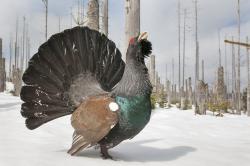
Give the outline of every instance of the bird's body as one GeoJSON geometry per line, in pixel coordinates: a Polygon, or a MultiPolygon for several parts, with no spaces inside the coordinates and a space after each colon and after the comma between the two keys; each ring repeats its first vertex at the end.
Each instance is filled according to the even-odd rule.
{"type": "Polygon", "coordinates": [[[146,125],[149,122],[151,113],[151,106],[150,97],[148,96],[140,96],[126,97],[122,97],[116,96],[116,101],[120,107],[119,117],[118,124],[110,131],[108,135],[104,137],[101,141],[101,143],[107,145],[108,148],[111,148],[117,145],[124,140],[129,139],[131,139],[141,131],[146,125]]]}
{"type": "Polygon", "coordinates": [[[29,129],[34,129],[47,122],[63,116],[72,114],[71,123],[75,131],[73,135],[73,141],[72,146],[68,152],[72,155],[76,154],[86,147],[100,145],[101,151],[104,158],[109,158],[108,149],[114,147],[124,140],[133,138],[136,135],[144,128],[149,121],[151,113],[151,106],[150,97],[152,87],[149,80],[146,66],[143,59],[151,52],[151,44],[148,42],[139,38],[135,38],[130,43],[127,53],[127,62],[126,67],[122,60],[120,53],[113,43],[104,36],[97,32],[84,27],[84,28],[77,27],[54,36],[50,40],[40,47],[38,53],[33,56],[25,73],[23,79],[26,85],[22,88],[21,95],[21,99],[25,102],[22,106],[22,114],[26,119],[26,124],[29,129]]]}

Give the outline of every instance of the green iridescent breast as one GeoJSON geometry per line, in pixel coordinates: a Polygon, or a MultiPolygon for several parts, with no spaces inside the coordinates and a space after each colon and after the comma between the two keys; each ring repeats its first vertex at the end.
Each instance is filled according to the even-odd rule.
{"type": "Polygon", "coordinates": [[[120,127],[124,128],[126,130],[133,130],[134,132],[138,132],[143,129],[148,122],[149,122],[151,113],[151,108],[150,95],[146,95],[144,96],[125,97],[121,97],[117,96],[116,99],[116,101],[120,107],[119,117],[119,121],[120,127]]]}

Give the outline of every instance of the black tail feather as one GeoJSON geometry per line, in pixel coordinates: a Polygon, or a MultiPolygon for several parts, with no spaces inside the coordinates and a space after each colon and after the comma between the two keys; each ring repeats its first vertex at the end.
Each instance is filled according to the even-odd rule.
{"type": "MultiPolygon", "coordinates": [[[[72,114],[68,112],[69,113],[56,113],[48,116],[40,117],[30,118],[26,119],[26,122],[25,122],[28,129],[32,130],[35,129],[48,122],[55,119],[68,115],[72,114]]],[[[39,117],[39,114],[38,115],[39,117]]]]}
{"type": "MultiPolygon", "coordinates": [[[[23,76],[23,80],[26,85],[21,89],[21,99],[25,102],[22,106],[21,115],[27,119],[26,124],[29,129],[34,129],[49,121],[72,113],[76,107],[74,99],[70,96],[76,96],[69,90],[77,77],[86,75],[87,76],[89,72],[95,79],[92,88],[96,88],[96,81],[103,90],[109,92],[120,80],[123,74],[125,65],[121,58],[121,54],[113,42],[109,40],[106,36],[86,27],[74,27],[76,28],[66,30],[61,33],[53,35],[50,39],[39,48],[38,53],[31,58],[29,65],[23,76]]],[[[84,92],[84,77],[83,82],[79,82],[77,87],[83,88],[83,92],[82,97],[87,96],[89,91],[84,92]]],[[[86,81],[93,81],[93,79],[87,78],[86,81]]],[[[87,86],[90,88],[91,84],[87,86]]]]}

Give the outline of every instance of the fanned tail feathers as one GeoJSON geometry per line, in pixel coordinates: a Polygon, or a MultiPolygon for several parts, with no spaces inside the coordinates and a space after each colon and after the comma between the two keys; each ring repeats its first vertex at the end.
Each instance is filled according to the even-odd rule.
{"type": "Polygon", "coordinates": [[[29,129],[34,129],[51,120],[67,115],[72,114],[79,102],[91,93],[97,94],[111,91],[114,86],[120,81],[123,74],[125,65],[121,58],[121,52],[116,48],[115,44],[104,35],[98,32],[85,27],[74,27],[76,28],[65,30],[64,32],[54,35],[45,43],[39,48],[38,53],[33,56],[29,62],[29,65],[23,76],[23,82],[26,84],[22,88],[20,96],[23,101],[21,113],[26,119],[26,124],[29,129]],[[88,82],[89,86],[84,86],[88,82]]]}

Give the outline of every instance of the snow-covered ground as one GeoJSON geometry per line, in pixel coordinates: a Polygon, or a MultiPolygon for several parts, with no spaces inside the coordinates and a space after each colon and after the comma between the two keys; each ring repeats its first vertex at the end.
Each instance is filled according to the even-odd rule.
{"type": "Polygon", "coordinates": [[[70,117],[65,117],[47,124],[33,131],[27,130],[24,124],[24,120],[19,113],[21,102],[19,98],[2,93],[0,96],[0,166],[83,166],[99,165],[106,166],[120,165],[118,166],[130,165],[135,166],[140,165],[147,166],[145,165],[184,166],[250,166],[250,118],[243,116],[227,115],[222,118],[210,116],[194,116],[193,111],[180,111],[174,108],[168,110],[158,109],[153,113],[152,118],[148,126],[137,136],[133,140],[126,141],[110,151],[116,161],[102,159],[99,154],[99,150],[89,149],[82,152],[79,156],[71,157],[66,153],[71,144],[71,137],[73,130],[70,124],[70,117]]]}

